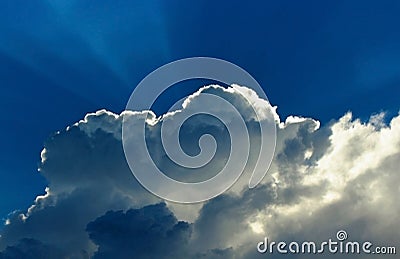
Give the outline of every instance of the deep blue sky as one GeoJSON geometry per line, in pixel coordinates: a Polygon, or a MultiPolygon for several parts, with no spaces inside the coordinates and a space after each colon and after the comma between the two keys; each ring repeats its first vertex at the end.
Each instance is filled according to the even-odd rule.
{"type": "Polygon", "coordinates": [[[82,118],[87,113],[103,108],[120,113],[135,85],[152,70],[168,62],[185,57],[200,56],[218,57],[236,63],[254,76],[264,88],[272,104],[279,106],[278,111],[282,118],[292,114],[312,117],[325,122],[339,117],[350,110],[358,117],[365,119],[372,113],[387,111],[391,116],[399,111],[400,59],[400,1],[257,1],[207,1],[178,1],[58,0],[50,1],[2,0],[0,5],[0,105],[3,120],[0,129],[1,152],[0,161],[0,218],[15,209],[25,209],[39,193],[43,193],[45,182],[36,172],[43,143],[52,132],[60,130],[82,118]]]}

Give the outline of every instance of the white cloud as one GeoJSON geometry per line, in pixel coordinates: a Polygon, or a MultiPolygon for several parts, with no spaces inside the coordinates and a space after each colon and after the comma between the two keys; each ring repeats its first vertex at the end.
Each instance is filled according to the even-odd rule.
{"type": "MultiPolygon", "coordinates": [[[[399,250],[400,231],[398,224],[400,188],[400,115],[394,117],[387,126],[382,114],[372,116],[369,122],[363,123],[348,113],[338,121],[322,126],[314,119],[291,116],[283,123],[275,113],[274,118],[278,126],[276,154],[268,176],[255,189],[247,190],[247,181],[241,180],[228,192],[203,204],[191,205],[148,205],[159,204],[160,200],[147,192],[136,182],[126,163],[121,143],[121,125],[123,115],[139,119],[144,118],[142,113],[126,113],[118,115],[103,110],[87,115],[84,119],[51,137],[46,143],[41,156],[40,172],[49,182],[46,194],[37,198],[33,206],[25,214],[15,214],[7,220],[0,238],[0,250],[7,248],[2,255],[10,255],[13,251],[27,255],[41,255],[46,249],[53,255],[67,255],[79,258],[95,254],[98,258],[111,251],[122,251],[150,256],[161,248],[161,242],[179,242],[179,246],[171,245],[171,256],[238,258],[257,258],[256,244],[266,236],[278,240],[324,240],[334,237],[338,230],[346,229],[352,240],[369,240],[381,245],[396,245],[399,250]],[[127,242],[137,242],[143,230],[151,241],[154,235],[161,235],[154,250],[123,250],[120,242],[112,242],[113,235],[117,241],[121,238],[112,222],[128,229],[127,242]],[[143,222],[152,222],[145,226],[143,222]]],[[[229,96],[232,102],[246,110],[248,106],[233,89],[238,89],[252,97],[252,105],[258,109],[274,109],[266,101],[258,99],[250,90],[236,86],[227,91],[216,87],[203,90],[229,96]]],[[[159,151],[160,142],[155,140],[157,124],[155,120],[150,136],[154,158],[166,169],[172,166],[159,151]]],[[[189,146],[193,132],[188,131],[182,139],[184,148],[190,152],[196,152],[189,146]]],[[[203,130],[217,126],[214,121],[193,120],[191,127],[203,123],[203,130]]],[[[183,111],[193,105],[201,105],[194,94],[185,104],[183,111]]],[[[217,160],[210,168],[217,168],[225,160],[217,155],[217,160]]],[[[180,170],[170,175],[179,177],[180,170]]],[[[174,119],[175,114],[169,114],[170,118],[174,119]]]]}

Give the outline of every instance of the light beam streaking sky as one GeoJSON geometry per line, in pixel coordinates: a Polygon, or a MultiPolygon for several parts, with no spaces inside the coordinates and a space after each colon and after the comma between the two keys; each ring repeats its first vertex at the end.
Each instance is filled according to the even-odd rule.
{"type": "Polygon", "coordinates": [[[279,114],[283,118],[291,114],[307,116],[318,119],[323,123],[336,119],[351,110],[355,116],[367,120],[371,114],[387,110],[389,118],[397,114],[400,78],[400,33],[398,29],[400,22],[400,3],[396,1],[307,1],[251,2],[235,1],[226,2],[204,1],[193,2],[173,1],[44,1],[3,0],[0,5],[0,85],[2,89],[0,107],[3,116],[0,137],[3,152],[0,161],[0,216],[5,218],[8,213],[17,209],[26,209],[37,195],[42,193],[47,182],[36,173],[43,143],[51,134],[79,120],[87,113],[103,108],[119,113],[124,107],[131,91],[142,78],[154,69],[170,61],[190,56],[209,56],[221,58],[236,63],[251,73],[264,88],[272,104],[279,106],[279,114]]]}

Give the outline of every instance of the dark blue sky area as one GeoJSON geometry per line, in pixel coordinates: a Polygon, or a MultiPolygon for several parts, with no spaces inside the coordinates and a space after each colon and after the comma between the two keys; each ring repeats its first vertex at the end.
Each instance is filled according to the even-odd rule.
{"type": "Polygon", "coordinates": [[[349,110],[363,119],[376,112],[387,111],[391,116],[399,111],[400,59],[400,1],[257,1],[204,1],[155,1],[77,0],[68,1],[2,0],[0,5],[0,108],[2,115],[0,138],[2,149],[0,160],[0,218],[15,209],[25,209],[38,193],[43,193],[45,181],[35,173],[44,140],[53,132],[79,120],[87,113],[103,108],[116,112],[122,111],[135,85],[152,70],[168,62],[185,57],[200,56],[218,57],[236,63],[254,76],[264,88],[272,104],[279,106],[278,111],[282,118],[292,114],[312,117],[325,122],[339,117],[349,110]]]}

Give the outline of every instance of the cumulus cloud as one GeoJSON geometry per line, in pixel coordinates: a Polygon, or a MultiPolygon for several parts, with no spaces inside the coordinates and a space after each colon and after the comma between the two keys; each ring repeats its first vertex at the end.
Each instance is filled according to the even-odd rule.
{"type": "MultiPolygon", "coordinates": [[[[64,255],[60,250],[55,247],[44,244],[37,240],[29,238],[24,238],[19,241],[17,245],[13,246],[9,246],[0,254],[0,258],[4,259],[21,258],[19,259],[40,258],[60,258],[64,255]]],[[[84,252],[80,255],[83,257],[88,257],[84,252]]]]}
{"type": "Polygon", "coordinates": [[[175,258],[179,256],[188,255],[190,251],[186,248],[191,234],[191,225],[186,222],[178,221],[171,211],[166,207],[165,203],[146,206],[140,209],[131,209],[125,212],[121,211],[110,211],[87,225],[87,229],[89,236],[99,247],[97,252],[94,258],[109,258],[113,257],[120,258],[131,258],[133,254],[136,258],[175,258]]]}
{"type": "MultiPolygon", "coordinates": [[[[143,113],[132,113],[128,112],[118,115],[103,110],[88,115],[81,121],[55,134],[46,142],[39,171],[49,180],[45,195],[38,197],[27,212],[13,214],[2,231],[0,241],[0,258],[22,258],[30,256],[56,258],[62,257],[83,258],[90,256],[95,258],[126,257],[151,258],[155,255],[162,258],[251,258],[266,257],[257,252],[256,244],[267,236],[270,240],[296,241],[309,240],[322,241],[335,237],[337,230],[344,229],[348,232],[350,240],[371,241],[376,245],[390,245],[399,247],[400,233],[398,225],[400,184],[400,114],[385,125],[383,114],[373,115],[369,122],[362,122],[348,113],[338,120],[322,126],[315,119],[290,116],[283,123],[269,102],[260,99],[249,89],[237,86],[227,89],[215,86],[203,88],[187,99],[181,112],[201,104],[199,96],[203,91],[229,99],[240,109],[250,128],[255,119],[249,104],[242,95],[251,96],[252,107],[260,111],[265,109],[273,112],[277,127],[277,143],[274,161],[266,178],[255,189],[248,189],[245,175],[228,192],[207,202],[193,205],[181,205],[162,201],[141,187],[132,175],[126,162],[121,143],[121,128],[123,117],[128,116],[135,120],[144,120],[143,113]]],[[[218,135],[217,142],[226,144],[223,127],[217,121],[199,117],[188,123],[183,130],[182,147],[190,154],[198,153],[198,146],[190,144],[205,132],[218,135]],[[201,127],[199,131],[194,130],[196,125],[201,127]]],[[[180,113],[172,113],[156,120],[149,126],[149,149],[158,166],[168,170],[175,167],[162,151],[159,136],[159,120],[174,120],[180,113]]],[[[225,162],[223,155],[217,154],[216,159],[203,173],[217,169],[225,162]]],[[[183,171],[171,170],[169,176],[187,180],[200,179],[190,175],[182,177],[183,171]]],[[[313,258],[308,256],[292,256],[298,258],[313,258]]]]}
{"type": "Polygon", "coordinates": [[[4,227],[0,242],[0,247],[17,243],[21,238],[29,237],[40,241],[46,244],[58,246],[68,255],[80,255],[82,250],[92,254],[97,248],[89,238],[85,230],[87,223],[109,210],[118,210],[138,207],[160,201],[154,196],[150,195],[134,179],[126,163],[120,138],[121,117],[105,111],[100,111],[96,113],[87,115],[83,120],[61,132],[56,133],[45,143],[45,147],[42,153],[42,160],[39,170],[41,174],[45,176],[48,182],[48,187],[45,194],[36,198],[35,203],[23,214],[16,213],[9,219],[9,224],[4,227]]]}

